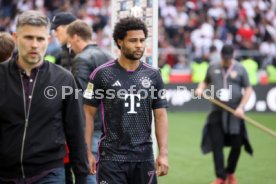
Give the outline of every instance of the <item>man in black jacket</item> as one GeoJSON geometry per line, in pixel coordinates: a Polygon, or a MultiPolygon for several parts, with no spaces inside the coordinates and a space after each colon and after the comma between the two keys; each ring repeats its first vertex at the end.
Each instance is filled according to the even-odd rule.
{"type": "MultiPolygon", "coordinates": [[[[69,12],[61,12],[59,13],[58,13],[53,17],[51,25],[51,29],[54,30],[54,34],[61,46],[61,51],[57,58],[56,64],[58,64],[62,66],[68,70],[71,71],[71,67],[72,59],[74,58],[75,54],[71,49],[70,45],[68,44],[68,40],[66,32],[68,25],[72,22],[76,20],[75,16],[69,12]]],[[[66,180],[66,184],[73,184],[73,176],[71,171],[72,169],[70,162],[68,159],[68,152],[71,150],[67,150],[67,154],[64,160],[65,168],[66,180]]]]}
{"type": "Polygon", "coordinates": [[[61,52],[59,56],[58,55],[56,64],[59,64],[65,68],[69,70],[71,70],[71,62],[75,55],[72,51],[67,41],[67,33],[66,35],[67,26],[71,23],[76,20],[76,17],[72,14],[68,12],[61,12],[59,13],[58,13],[53,17],[51,25],[51,29],[54,30],[54,34],[61,46],[61,52]]]}
{"type": "MultiPolygon", "coordinates": [[[[90,74],[99,66],[103,64],[112,59],[112,57],[101,49],[95,44],[92,43],[92,28],[88,26],[85,22],[78,20],[73,22],[68,26],[67,30],[68,36],[68,40],[71,46],[73,51],[77,54],[73,60],[72,65],[72,73],[74,76],[77,83],[79,89],[83,91],[86,89],[89,79],[90,74]]],[[[88,146],[88,151],[92,150],[93,154],[97,156],[98,141],[100,140],[102,124],[102,120],[100,111],[98,111],[95,119],[93,139],[92,141],[90,136],[86,137],[86,141],[88,146]]],[[[96,177],[91,175],[88,178],[88,184],[96,184],[96,177]]],[[[92,154],[87,154],[90,155],[92,154]]]]}
{"type": "Polygon", "coordinates": [[[47,17],[40,12],[31,10],[25,12],[18,17],[16,25],[16,31],[13,35],[18,48],[18,56],[13,58],[10,62],[5,62],[0,64],[0,158],[0,184],[15,183],[26,183],[24,184],[36,183],[40,184],[44,183],[59,184],[65,182],[63,159],[65,155],[65,142],[67,142],[70,150],[70,158],[75,175],[76,184],[85,184],[89,172],[87,152],[84,136],[84,132],[83,119],[80,100],[72,93],[63,90],[69,88],[75,91],[76,85],[73,77],[70,73],[58,66],[44,61],[43,59],[48,45],[50,22],[47,17]]]}

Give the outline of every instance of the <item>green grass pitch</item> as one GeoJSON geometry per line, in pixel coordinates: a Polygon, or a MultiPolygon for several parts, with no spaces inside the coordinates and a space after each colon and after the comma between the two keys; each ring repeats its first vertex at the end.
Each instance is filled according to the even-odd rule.
{"type": "MultiPolygon", "coordinates": [[[[159,184],[209,184],[215,178],[212,159],[212,154],[202,155],[200,148],[201,136],[202,128],[208,113],[200,112],[169,112],[169,119],[169,174],[164,177],[159,177],[159,184]]],[[[249,156],[243,149],[241,155],[237,169],[236,174],[239,184],[276,184],[276,138],[269,135],[256,128],[249,124],[247,124],[250,140],[254,150],[254,154],[253,157],[249,156]]],[[[264,125],[276,131],[276,113],[247,113],[248,116],[260,122],[264,125]]],[[[227,147],[224,152],[227,157],[228,155],[229,149],[227,147]]]]}

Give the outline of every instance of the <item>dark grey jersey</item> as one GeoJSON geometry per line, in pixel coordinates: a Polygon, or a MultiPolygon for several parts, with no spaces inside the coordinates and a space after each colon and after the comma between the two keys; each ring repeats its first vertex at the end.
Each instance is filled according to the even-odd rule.
{"type": "Polygon", "coordinates": [[[221,63],[214,64],[209,66],[206,77],[204,81],[208,84],[210,85],[211,89],[213,92],[214,97],[218,99],[219,93],[221,89],[229,89],[230,92],[229,101],[224,103],[234,108],[236,108],[239,104],[242,98],[242,89],[247,87],[250,86],[248,75],[245,69],[241,64],[236,61],[235,61],[233,65],[227,69],[226,69],[222,67],[221,63]]]}
{"type": "Polygon", "coordinates": [[[104,124],[102,137],[99,146],[99,156],[101,160],[124,161],[132,162],[153,160],[153,155],[151,134],[152,114],[152,109],[165,108],[167,105],[163,83],[159,71],[153,68],[148,64],[141,62],[138,68],[134,71],[127,71],[121,67],[117,60],[106,63],[99,67],[91,74],[89,83],[84,95],[85,103],[97,107],[101,108],[104,124]]]}

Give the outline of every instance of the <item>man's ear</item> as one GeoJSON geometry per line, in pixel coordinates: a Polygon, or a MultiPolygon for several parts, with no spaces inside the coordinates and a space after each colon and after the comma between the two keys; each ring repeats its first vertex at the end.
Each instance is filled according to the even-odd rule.
{"type": "Polygon", "coordinates": [[[121,47],[122,47],[123,41],[123,40],[118,39],[117,42],[117,44],[121,47]]]}
{"type": "Polygon", "coordinates": [[[48,37],[48,43],[50,43],[52,38],[50,34],[48,37]]]}
{"type": "Polygon", "coordinates": [[[12,37],[15,43],[16,43],[17,37],[17,33],[15,32],[13,32],[12,37]]]}
{"type": "Polygon", "coordinates": [[[77,34],[74,34],[72,37],[70,36],[69,35],[67,36],[71,38],[71,40],[73,40],[74,42],[78,42],[80,39],[80,38],[77,34]]]}

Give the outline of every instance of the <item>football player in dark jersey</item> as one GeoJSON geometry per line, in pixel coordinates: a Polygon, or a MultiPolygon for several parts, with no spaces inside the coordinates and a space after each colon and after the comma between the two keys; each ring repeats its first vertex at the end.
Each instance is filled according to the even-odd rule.
{"type": "Polygon", "coordinates": [[[101,108],[103,120],[102,135],[99,143],[98,154],[97,169],[95,158],[89,151],[89,160],[92,174],[95,174],[97,170],[97,177],[98,183],[140,184],[157,183],[157,175],[161,176],[168,174],[168,124],[166,108],[167,104],[163,83],[159,71],[151,66],[141,61],[145,48],[145,43],[148,33],[147,28],[144,22],[138,18],[132,17],[128,17],[120,20],[115,26],[113,36],[114,40],[121,51],[119,58],[106,63],[95,69],[90,76],[90,81],[84,93],[86,124],[86,139],[90,141],[93,134],[93,121],[97,108],[101,108]],[[155,125],[155,132],[159,150],[156,161],[154,162],[151,133],[152,129],[152,114],[154,115],[155,125]]]}

